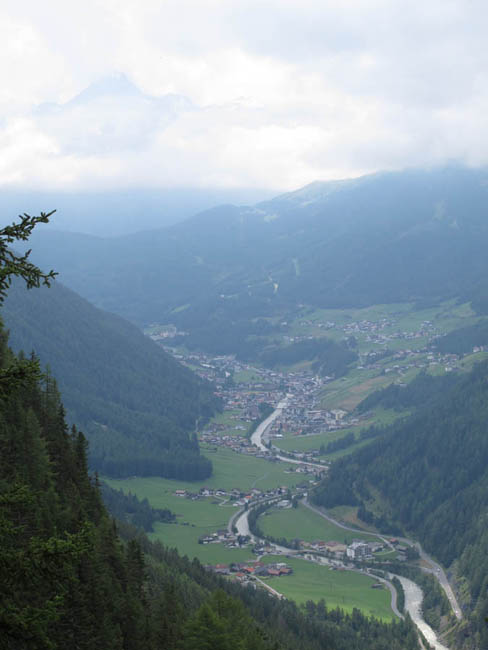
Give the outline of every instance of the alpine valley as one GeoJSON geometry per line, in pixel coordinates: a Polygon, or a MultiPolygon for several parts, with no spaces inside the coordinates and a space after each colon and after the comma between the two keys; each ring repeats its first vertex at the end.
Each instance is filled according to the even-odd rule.
{"type": "Polygon", "coordinates": [[[7,241],[20,251],[33,247],[29,260],[43,270],[54,268],[60,275],[50,286],[25,290],[26,268],[8,266],[0,279],[7,295],[2,304],[0,462],[0,646],[11,649],[63,648],[200,649],[407,650],[417,648],[476,650],[488,647],[488,563],[486,559],[488,503],[488,171],[452,165],[441,169],[381,173],[352,180],[313,183],[297,191],[250,206],[221,205],[163,228],[110,237],[63,231],[40,224],[25,243],[21,235],[7,241]]]}

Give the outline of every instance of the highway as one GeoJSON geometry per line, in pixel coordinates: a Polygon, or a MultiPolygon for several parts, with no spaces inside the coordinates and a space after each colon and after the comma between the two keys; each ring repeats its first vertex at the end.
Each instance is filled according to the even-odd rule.
{"type": "Polygon", "coordinates": [[[287,398],[286,398],[280,402],[272,413],[258,426],[254,432],[251,437],[251,442],[261,450],[268,451],[268,449],[262,441],[263,434],[267,429],[274,421],[277,417],[281,415],[283,410],[287,405],[287,398]]]}
{"type": "MultiPolygon", "coordinates": [[[[270,451],[263,442],[263,436],[272,424],[282,413],[288,404],[288,397],[279,402],[274,411],[259,425],[251,436],[251,442],[261,450],[264,451],[270,451]]],[[[278,453],[274,456],[281,461],[294,464],[306,465],[323,471],[327,469],[324,465],[296,459],[281,455],[278,453]]]]}
{"type": "MultiPolygon", "coordinates": [[[[447,648],[438,641],[435,633],[421,616],[421,605],[423,593],[420,587],[413,582],[402,577],[398,576],[404,587],[405,595],[405,607],[416,624],[431,645],[437,650],[447,650],[447,648]]],[[[427,566],[421,567],[423,571],[430,573],[435,576],[447,596],[453,612],[458,620],[462,619],[462,611],[442,567],[436,562],[424,551],[419,543],[406,538],[397,538],[402,542],[415,547],[418,551],[421,559],[427,566]]],[[[262,439],[267,430],[271,425],[282,413],[288,403],[288,399],[284,398],[277,406],[273,413],[261,423],[251,437],[252,443],[262,450],[268,450],[262,439]]],[[[301,501],[305,506],[340,528],[353,532],[358,532],[358,530],[336,521],[321,509],[310,504],[306,498],[301,501]]],[[[253,540],[257,541],[249,529],[247,516],[248,512],[240,512],[239,518],[233,517],[233,522],[236,526],[239,533],[243,535],[250,535],[253,540]]],[[[277,458],[282,461],[297,464],[304,464],[324,470],[322,465],[302,461],[277,454],[277,458]]],[[[392,594],[392,609],[397,616],[401,616],[396,605],[396,592],[393,586],[388,580],[384,580],[392,594]]],[[[382,539],[386,545],[393,548],[387,537],[381,534],[359,531],[363,534],[382,539]]],[[[274,545],[279,553],[289,553],[294,551],[285,547],[274,545]]]]}
{"type": "MultiPolygon", "coordinates": [[[[443,589],[451,605],[452,610],[459,621],[462,617],[462,611],[450,585],[446,575],[442,567],[431,558],[422,548],[420,544],[409,539],[401,537],[399,541],[413,546],[417,549],[422,560],[430,566],[421,569],[435,576],[443,589]]],[[[330,522],[343,529],[354,532],[359,532],[357,529],[350,527],[339,522],[332,518],[320,508],[311,505],[306,498],[302,502],[305,506],[312,510],[330,522]]],[[[386,537],[380,534],[360,531],[363,534],[370,535],[384,540],[387,545],[391,547],[390,543],[386,537]]]]}
{"type": "MultiPolygon", "coordinates": [[[[248,519],[249,510],[240,510],[231,517],[228,525],[230,530],[234,525],[239,535],[248,535],[255,542],[267,543],[266,541],[256,537],[251,532],[249,528],[248,519]]],[[[376,580],[384,583],[389,589],[391,596],[391,607],[394,614],[400,618],[404,618],[397,608],[397,593],[395,588],[389,580],[375,576],[371,576],[376,580]]],[[[314,562],[320,565],[329,564],[337,564],[321,556],[317,556],[308,551],[303,559],[314,562]]],[[[271,545],[277,552],[288,556],[297,554],[302,552],[273,543],[271,545]]],[[[366,576],[367,573],[359,569],[348,569],[366,576]]],[[[277,592],[276,593],[279,597],[283,596],[277,592]]],[[[342,563],[338,563],[342,566],[342,563]]]]}

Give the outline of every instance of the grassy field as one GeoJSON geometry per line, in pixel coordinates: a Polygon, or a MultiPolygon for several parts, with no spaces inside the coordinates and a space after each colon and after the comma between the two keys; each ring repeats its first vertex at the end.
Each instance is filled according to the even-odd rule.
{"type": "MultiPolygon", "coordinates": [[[[337,339],[343,337],[343,327],[349,323],[362,321],[377,322],[384,318],[395,322],[391,325],[384,328],[381,332],[387,335],[398,331],[417,332],[423,322],[429,321],[442,333],[474,323],[478,319],[468,303],[457,305],[454,299],[426,309],[418,309],[414,303],[402,303],[383,305],[374,305],[370,307],[359,309],[346,309],[342,310],[332,309],[306,310],[291,323],[291,335],[326,336],[337,339]],[[317,323],[326,321],[334,323],[334,327],[330,329],[319,328],[317,323]],[[311,322],[311,325],[300,325],[305,320],[311,322]]],[[[374,344],[363,342],[364,335],[358,332],[357,337],[361,349],[362,345],[370,349],[375,347],[374,344]]],[[[422,347],[422,338],[408,342],[410,348],[422,347]]],[[[398,341],[392,341],[390,347],[396,348],[398,341]]]]}
{"type": "Polygon", "coordinates": [[[244,383],[248,384],[251,383],[259,383],[264,381],[265,379],[257,373],[250,370],[242,370],[235,373],[233,377],[235,384],[244,383]]]}
{"type": "Polygon", "coordinates": [[[325,386],[322,394],[321,407],[327,409],[338,408],[342,408],[347,411],[351,411],[366,397],[373,392],[391,384],[398,377],[390,375],[379,375],[377,370],[363,370],[353,369],[347,375],[329,383],[325,386]]]}
{"type": "Polygon", "coordinates": [[[347,454],[369,443],[372,440],[359,441],[361,430],[368,428],[371,424],[382,425],[386,425],[390,424],[400,417],[403,417],[408,412],[399,412],[378,408],[373,415],[356,427],[351,427],[334,431],[330,431],[315,435],[297,436],[286,432],[283,439],[274,439],[273,444],[277,447],[286,451],[296,451],[301,452],[315,450],[319,449],[322,444],[326,446],[330,442],[334,441],[343,437],[352,431],[356,436],[358,443],[339,451],[319,456],[324,459],[333,460],[347,454]]]}
{"type": "Polygon", "coordinates": [[[377,532],[374,527],[365,523],[357,517],[358,507],[356,506],[338,506],[334,508],[326,510],[335,520],[356,528],[371,532],[377,532]]]}
{"type": "Polygon", "coordinates": [[[216,414],[212,419],[209,426],[216,425],[221,425],[225,427],[225,429],[218,432],[218,435],[245,435],[250,425],[250,422],[240,418],[241,411],[237,409],[233,409],[231,410],[226,410],[221,413],[216,414]]]}
{"type": "Polygon", "coordinates": [[[390,605],[391,600],[390,593],[387,589],[376,590],[371,587],[375,580],[367,576],[348,571],[334,571],[311,562],[292,558],[275,557],[269,556],[261,560],[266,563],[284,561],[295,569],[292,575],[265,579],[269,584],[279,592],[299,603],[304,603],[308,600],[318,601],[323,597],[328,608],[338,607],[350,613],[355,606],[367,615],[372,615],[383,620],[391,620],[393,616],[390,605]]]}
{"type": "Polygon", "coordinates": [[[488,358],[488,351],[483,351],[478,353],[474,353],[463,358],[459,365],[462,369],[462,370],[467,372],[471,370],[475,364],[485,360],[488,358]]]}
{"type": "Polygon", "coordinates": [[[176,489],[185,489],[195,493],[203,486],[226,489],[237,488],[245,492],[254,486],[264,489],[280,486],[290,486],[303,481],[303,475],[285,472],[287,465],[283,463],[272,463],[219,448],[215,454],[209,454],[214,464],[214,475],[207,480],[195,483],[156,477],[138,477],[127,479],[103,479],[112,487],[137,495],[140,499],[147,498],[152,506],[171,509],[177,515],[177,524],[157,524],[155,533],[151,535],[151,539],[160,539],[164,544],[178,548],[181,553],[199,557],[202,562],[225,562],[225,557],[236,557],[235,562],[249,557],[249,551],[241,550],[227,550],[221,544],[198,545],[198,537],[203,534],[226,528],[229,519],[236,509],[229,500],[227,503],[213,497],[195,500],[179,497],[174,494],[176,489]]]}
{"type": "Polygon", "coordinates": [[[330,541],[336,541],[348,544],[354,539],[372,539],[371,536],[358,532],[347,531],[333,524],[300,503],[296,509],[280,509],[272,508],[259,517],[259,525],[263,533],[278,538],[285,538],[289,540],[297,538],[310,542],[315,540],[330,541]]]}
{"type": "Polygon", "coordinates": [[[160,540],[165,546],[177,548],[181,555],[186,555],[190,558],[196,557],[204,564],[230,563],[233,562],[244,562],[255,558],[252,554],[250,547],[239,549],[229,549],[221,544],[208,544],[206,545],[198,544],[198,537],[203,534],[213,532],[219,528],[215,528],[195,525],[194,527],[181,525],[157,523],[154,527],[154,533],[148,535],[152,541],[160,540]]]}
{"type": "Polygon", "coordinates": [[[301,452],[308,451],[320,448],[321,444],[325,445],[329,442],[342,437],[354,429],[350,428],[323,433],[315,435],[307,435],[303,436],[299,435],[285,434],[284,438],[280,439],[273,439],[273,444],[277,447],[286,451],[297,451],[301,452]]]}
{"type": "Polygon", "coordinates": [[[166,479],[158,477],[137,477],[126,479],[106,479],[108,483],[117,489],[121,489],[125,492],[130,491],[142,498],[147,497],[151,504],[158,505],[165,496],[172,493],[177,489],[186,489],[196,493],[203,486],[228,490],[235,488],[245,492],[253,487],[264,490],[279,486],[292,486],[304,481],[303,475],[285,472],[288,466],[284,463],[272,463],[265,460],[237,453],[221,447],[217,448],[216,452],[209,451],[205,445],[201,445],[202,450],[213,463],[214,471],[211,477],[202,481],[191,482],[180,480],[166,479]]]}

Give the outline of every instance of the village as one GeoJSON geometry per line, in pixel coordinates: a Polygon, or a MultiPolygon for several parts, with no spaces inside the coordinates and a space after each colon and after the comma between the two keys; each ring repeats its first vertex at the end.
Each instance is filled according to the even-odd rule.
{"type": "MultiPolygon", "coordinates": [[[[312,542],[301,542],[298,550],[289,549],[286,555],[328,565],[331,570],[340,571],[352,570],[381,564],[381,558],[374,557],[388,546],[396,552],[395,559],[399,561],[406,561],[408,547],[400,545],[397,539],[393,538],[382,543],[377,541],[367,542],[354,538],[349,545],[333,540],[327,541],[319,540],[312,542]]],[[[275,555],[283,553],[284,549],[279,551],[275,545],[262,542],[255,542],[253,553],[258,556],[257,560],[241,563],[206,565],[206,569],[233,580],[243,583],[252,584],[254,580],[261,578],[278,578],[282,576],[288,576],[293,573],[293,569],[289,564],[282,562],[263,563],[261,558],[267,555],[275,555]]],[[[384,588],[380,583],[374,583],[372,588],[384,588]]],[[[219,531],[219,535],[225,536],[226,531],[219,531]]],[[[365,568],[368,573],[370,568],[365,568]]]]}
{"type": "MultiPolygon", "coordinates": [[[[221,503],[230,503],[237,508],[250,508],[262,499],[280,499],[282,507],[288,507],[292,498],[301,498],[328,467],[329,462],[320,456],[319,444],[316,449],[285,451],[278,446],[281,438],[293,436],[315,436],[361,426],[368,415],[349,412],[342,408],[321,408],[324,387],[335,377],[320,376],[306,368],[285,371],[256,366],[230,355],[213,356],[200,351],[184,351],[180,348],[168,348],[173,355],[203,378],[212,382],[215,387],[215,393],[222,401],[222,417],[213,419],[198,432],[200,442],[208,449],[223,448],[274,463],[291,461],[285,471],[303,474],[305,479],[294,490],[293,494],[285,487],[263,492],[255,487],[246,494],[236,488],[232,490],[202,488],[197,492],[177,489],[176,496],[196,500],[212,497],[221,503]],[[286,406],[265,430],[260,447],[252,442],[251,437],[256,428],[282,400],[286,400],[286,406]]],[[[440,354],[434,345],[440,333],[431,320],[421,321],[416,330],[394,329],[399,324],[393,317],[374,320],[351,321],[341,325],[327,319],[323,321],[300,319],[299,326],[305,329],[338,330],[345,339],[354,337],[372,346],[366,351],[359,352],[355,370],[376,371],[380,374],[397,374],[401,385],[401,377],[413,369],[424,369],[436,365],[443,366],[446,372],[456,371],[459,358],[456,354],[440,354]],[[414,341],[420,339],[427,342],[423,347],[398,349],[398,341],[414,341]],[[394,349],[387,347],[395,341],[394,349]]],[[[326,552],[331,555],[358,559],[359,555],[369,558],[378,550],[360,542],[351,548],[330,540],[313,543],[300,541],[299,549],[326,552]]],[[[202,544],[222,543],[230,549],[250,544],[249,540],[230,531],[218,531],[198,540],[202,544]]],[[[159,326],[153,325],[148,333],[154,340],[167,347],[173,338],[183,333],[171,325],[159,326]]],[[[286,336],[282,339],[288,344],[315,337],[309,336],[286,336]]]]}

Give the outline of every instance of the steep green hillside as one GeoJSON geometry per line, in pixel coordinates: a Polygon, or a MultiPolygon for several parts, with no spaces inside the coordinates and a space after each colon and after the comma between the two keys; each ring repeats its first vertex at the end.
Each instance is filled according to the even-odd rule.
{"type": "Polygon", "coordinates": [[[194,432],[196,419],[210,417],[219,405],[213,394],[211,385],[201,380],[177,362],[131,324],[117,316],[101,311],[58,283],[49,288],[29,291],[15,282],[1,311],[6,324],[11,331],[11,344],[16,351],[22,350],[27,354],[34,350],[44,365],[48,365],[56,377],[70,420],[83,427],[90,441],[90,466],[111,476],[154,475],[192,479],[201,479],[211,474],[211,463],[200,455],[194,432]]]}
{"type": "Polygon", "coordinates": [[[440,170],[386,173],[340,182],[317,183],[252,207],[220,206],[166,229],[139,233],[133,236],[105,239],[58,232],[40,233],[34,238],[37,262],[56,266],[62,281],[98,305],[140,324],[174,322],[191,333],[185,340],[216,351],[231,352],[232,341],[251,344],[260,333],[255,318],[293,312],[300,303],[323,307],[363,306],[380,303],[408,301],[432,301],[461,296],[480,310],[487,310],[488,239],[486,171],[452,167],[440,170]]]}
{"type": "MultiPolygon", "coordinates": [[[[459,576],[467,579],[469,587],[465,595],[465,605],[470,624],[463,632],[467,638],[460,637],[459,647],[487,647],[488,631],[485,620],[488,610],[488,561],[486,557],[488,504],[488,363],[484,362],[475,367],[472,372],[456,381],[432,377],[429,389],[423,388],[431,397],[426,401],[421,393],[416,401],[419,407],[415,414],[388,427],[380,438],[359,451],[334,463],[327,479],[316,492],[315,502],[328,507],[348,503],[361,503],[362,518],[373,519],[383,528],[389,522],[417,535],[426,549],[448,567],[454,564],[459,576]]],[[[380,397],[387,398],[394,397],[392,389],[386,389],[380,397]]],[[[417,381],[417,389],[430,380],[425,376],[417,381]]],[[[410,398],[414,397],[416,391],[410,391],[410,398]]]]}
{"type": "MultiPolygon", "coordinates": [[[[31,377],[0,391],[0,560],[0,647],[4,650],[94,650],[200,650],[204,648],[226,650],[292,650],[298,647],[308,650],[417,650],[419,646],[412,623],[385,624],[363,616],[357,609],[350,616],[337,609],[327,610],[324,603],[300,609],[292,602],[282,602],[263,591],[245,589],[206,571],[197,560],[191,561],[158,544],[152,544],[125,524],[120,524],[124,544],[102,505],[97,483],[87,475],[84,435],[74,429],[67,434],[60,401],[52,381],[40,382],[31,377]]],[[[2,376],[17,363],[5,344],[6,336],[1,332],[0,372],[2,376]]]]}
{"type": "MultiPolygon", "coordinates": [[[[0,648],[7,650],[63,650],[67,648],[117,650],[231,650],[291,650],[297,647],[310,650],[417,650],[417,636],[410,621],[389,625],[364,617],[356,610],[349,616],[337,609],[328,612],[324,602],[300,610],[294,603],[283,603],[267,594],[232,584],[204,570],[197,560],[192,562],[159,544],[151,545],[126,524],[121,524],[123,542],[101,502],[98,481],[87,474],[86,438],[73,426],[69,433],[64,417],[64,409],[53,379],[40,373],[37,360],[18,358],[7,348],[7,335],[0,323],[0,596],[0,648]]],[[[6,252],[6,243],[28,234],[30,216],[15,230],[0,229],[0,304],[4,298],[11,275],[19,275],[33,287],[47,277],[25,259],[6,252]]],[[[131,503],[139,511],[141,503],[131,503]]]]}

